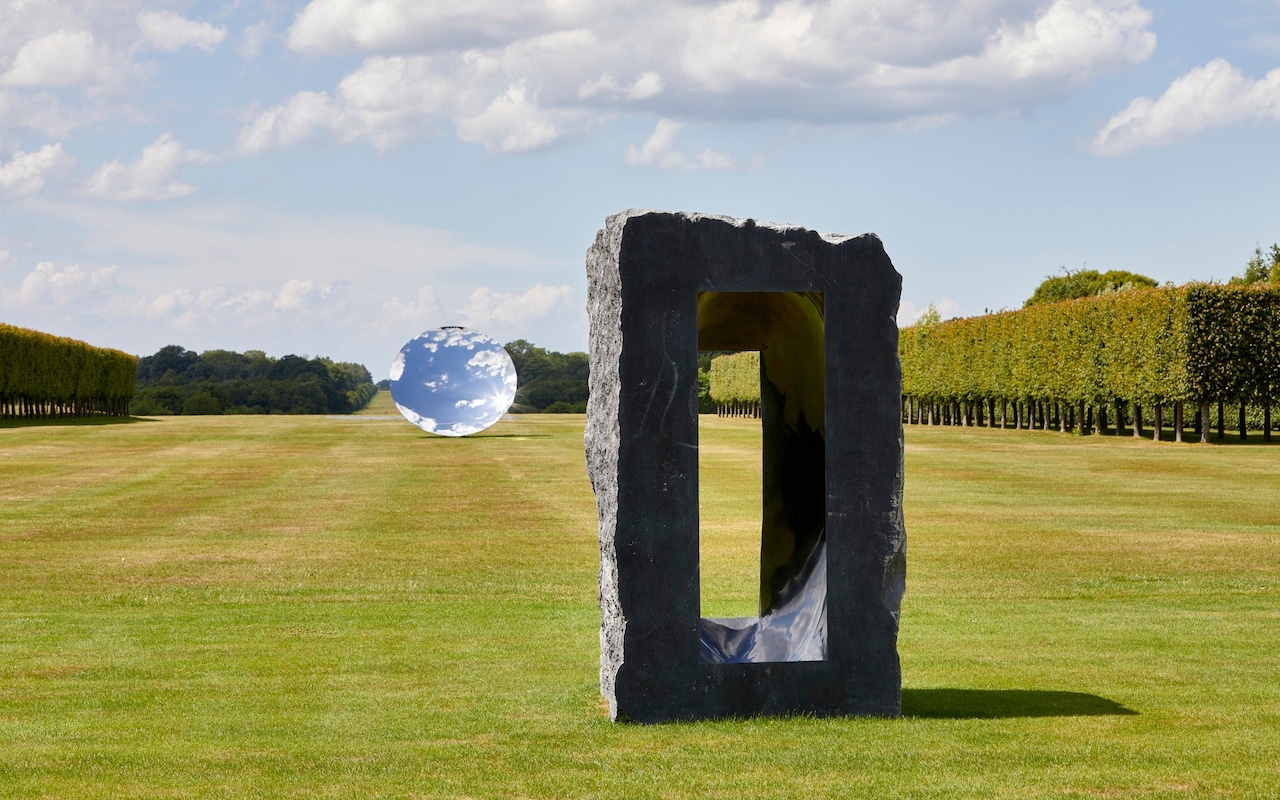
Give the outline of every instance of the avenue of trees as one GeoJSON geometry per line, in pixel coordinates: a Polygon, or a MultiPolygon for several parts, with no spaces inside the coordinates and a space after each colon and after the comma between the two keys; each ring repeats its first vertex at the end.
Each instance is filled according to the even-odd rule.
{"type": "Polygon", "coordinates": [[[254,350],[239,353],[225,350],[212,350],[196,353],[176,345],[171,345],[138,360],[132,412],[137,415],[262,414],[351,413],[364,407],[376,392],[370,373],[363,365],[326,359],[289,355],[276,359],[254,350]]]}
{"type": "Polygon", "coordinates": [[[51,417],[100,415],[128,416],[129,401],[134,392],[133,378],[137,362],[136,357],[117,350],[94,347],[82,341],[0,323],[0,417],[51,417]]]}
{"type": "Polygon", "coordinates": [[[1117,431],[1129,427],[1136,436],[1148,422],[1157,434],[1171,420],[1176,438],[1182,438],[1185,406],[1190,406],[1201,441],[1209,439],[1212,407],[1217,405],[1219,436],[1223,427],[1224,406],[1232,405],[1242,438],[1248,428],[1260,429],[1271,439],[1273,405],[1280,399],[1280,284],[1258,282],[1246,285],[1201,284],[1111,293],[972,318],[918,324],[900,331],[905,419],[908,423],[1006,426],[1105,431],[1113,418],[1117,431]]]}

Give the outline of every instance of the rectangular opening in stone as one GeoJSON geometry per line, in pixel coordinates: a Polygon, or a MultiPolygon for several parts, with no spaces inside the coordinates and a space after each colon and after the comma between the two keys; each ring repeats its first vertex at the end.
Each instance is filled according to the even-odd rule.
{"type": "MultiPolygon", "coordinates": [[[[698,481],[700,614],[704,617],[744,617],[757,615],[759,610],[759,581],[761,540],[762,434],[757,404],[725,402],[718,404],[715,413],[699,415],[698,481]]],[[[757,351],[745,351],[738,356],[748,365],[759,356],[757,351]]],[[[727,354],[719,351],[701,351],[699,360],[702,364],[704,353],[719,357],[727,354]]],[[[723,373],[727,365],[722,362],[716,365],[718,373],[723,373]]]]}
{"type": "Polygon", "coordinates": [[[709,292],[698,295],[698,349],[739,353],[715,363],[719,388],[734,386],[723,400],[722,414],[707,421],[716,428],[703,453],[704,430],[699,435],[699,509],[700,611],[701,661],[708,663],[744,663],[824,660],[826,655],[825,418],[825,357],[822,294],[812,292],[709,292]]]}

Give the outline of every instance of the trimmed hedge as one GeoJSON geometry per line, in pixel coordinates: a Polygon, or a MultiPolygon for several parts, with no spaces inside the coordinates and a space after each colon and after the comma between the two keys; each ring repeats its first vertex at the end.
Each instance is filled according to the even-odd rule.
{"type": "Polygon", "coordinates": [[[746,351],[722,356],[711,359],[709,373],[709,396],[716,405],[719,416],[745,416],[758,417],[760,412],[760,364],[758,351],[746,351]]]}
{"type": "Polygon", "coordinates": [[[133,395],[137,360],[135,356],[117,350],[94,347],[84,342],[0,323],[0,417],[17,417],[84,416],[92,414],[128,416],[128,401],[133,395]]]}
{"type": "Polygon", "coordinates": [[[1269,406],[1280,398],[1280,286],[1229,286],[1198,284],[1176,288],[1130,291],[903,329],[899,341],[908,422],[921,417],[920,404],[949,418],[993,417],[996,403],[1014,402],[1017,419],[1048,427],[1054,417],[1065,430],[1064,415],[1081,431],[1100,411],[1099,424],[1105,428],[1107,407],[1115,406],[1122,425],[1126,405],[1149,406],[1194,403],[1200,407],[1201,427],[1206,428],[1209,403],[1228,402],[1269,406]]]}

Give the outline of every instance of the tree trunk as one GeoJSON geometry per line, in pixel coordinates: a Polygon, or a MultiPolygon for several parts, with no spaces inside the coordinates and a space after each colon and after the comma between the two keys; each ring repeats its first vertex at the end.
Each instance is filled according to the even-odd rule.
{"type": "Polygon", "coordinates": [[[1217,405],[1217,438],[1221,441],[1224,437],[1224,402],[1220,400],[1217,405]]]}
{"type": "Polygon", "coordinates": [[[1116,435],[1120,436],[1124,434],[1124,429],[1126,425],[1125,410],[1125,403],[1119,398],[1115,398],[1116,424],[1116,435]]]}
{"type": "Polygon", "coordinates": [[[1078,401],[1076,411],[1076,421],[1078,429],[1078,433],[1083,436],[1086,435],[1086,406],[1084,401],[1078,401]]]}
{"type": "Polygon", "coordinates": [[[1239,433],[1241,441],[1247,441],[1246,402],[1242,399],[1240,403],[1239,416],[1239,433]]]}
{"type": "Polygon", "coordinates": [[[1269,401],[1264,403],[1264,441],[1268,442],[1272,441],[1272,435],[1271,431],[1272,427],[1271,420],[1271,405],[1269,401]]]}
{"type": "Polygon", "coordinates": [[[1176,401],[1174,411],[1174,441],[1180,443],[1184,441],[1184,405],[1182,401],[1176,401]]]}
{"type": "Polygon", "coordinates": [[[1210,419],[1211,407],[1209,401],[1202,401],[1200,408],[1201,428],[1200,443],[1209,443],[1210,439],[1210,419]]]}
{"type": "Polygon", "coordinates": [[[1162,415],[1163,410],[1161,403],[1157,402],[1154,407],[1153,412],[1153,422],[1154,426],[1153,437],[1153,442],[1160,442],[1162,437],[1163,420],[1162,415]]]}
{"type": "Polygon", "coordinates": [[[1099,402],[1096,409],[1097,415],[1097,431],[1098,435],[1106,435],[1108,423],[1107,416],[1107,408],[1105,402],[1099,402]]]}
{"type": "Polygon", "coordinates": [[[1132,405],[1133,425],[1133,434],[1134,438],[1142,438],[1142,406],[1135,400],[1132,405]]]}

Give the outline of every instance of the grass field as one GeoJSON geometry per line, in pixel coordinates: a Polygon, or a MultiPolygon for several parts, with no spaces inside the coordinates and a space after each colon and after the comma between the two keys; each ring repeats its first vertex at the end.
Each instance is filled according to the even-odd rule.
{"type": "MultiPolygon", "coordinates": [[[[908,590],[901,616],[905,719],[770,719],[643,727],[608,723],[598,696],[595,508],[582,461],[582,416],[524,416],[465,439],[434,438],[389,415],[384,393],[363,417],[178,417],[113,425],[0,427],[0,797],[501,797],[1272,798],[1280,794],[1280,446],[1178,445],[1038,432],[916,427],[907,431],[908,590]]],[[[758,484],[741,477],[760,447],[750,421],[703,418],[706,607],[733,608],[750,600],[753,559],[740,552],[758,518],[758,484]]]]}

